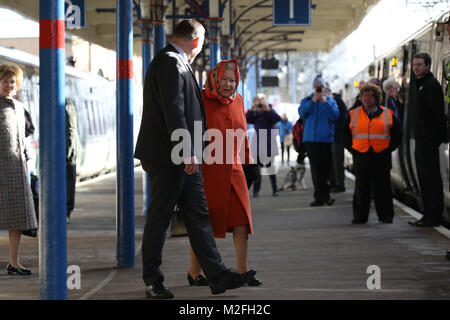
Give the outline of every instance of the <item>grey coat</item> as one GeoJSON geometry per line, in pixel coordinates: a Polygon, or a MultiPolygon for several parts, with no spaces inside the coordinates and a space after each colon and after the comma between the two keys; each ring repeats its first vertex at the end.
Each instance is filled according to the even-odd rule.
{"type": "Polygon", "coordinates": [[[28,175],[25,156],[25,126],[24,109],[22,103],[16,100],[12,100],[0,95],[0,230],[25,230],[37,228],[37,224],[32,195],[28,179],[28,175]]]}

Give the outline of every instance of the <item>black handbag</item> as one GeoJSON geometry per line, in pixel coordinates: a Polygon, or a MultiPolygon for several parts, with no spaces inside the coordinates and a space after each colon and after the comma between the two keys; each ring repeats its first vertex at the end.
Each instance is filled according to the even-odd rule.
{"type": "Polygon", "coordinates": [[[242,165],[247,184],[248,189],[250,189],[250,188],[254,182],[258,181],[261,177],[260,170],[260,166],[257,164],[249,164],[245,165],[242,165]]]}
{"type": "MultiPolygon", "coordinates": [[[[35,211],[37,221],[39,221],[39,180],[37,176],[33,174],[31,174],[31,188],[32,192],[35,211]]],[[[23,230],[21,233],[26,236],[32,237],[33,238],[37,238],[38,233],[38,229],[34,227],[34,229],[23,230]]]]}

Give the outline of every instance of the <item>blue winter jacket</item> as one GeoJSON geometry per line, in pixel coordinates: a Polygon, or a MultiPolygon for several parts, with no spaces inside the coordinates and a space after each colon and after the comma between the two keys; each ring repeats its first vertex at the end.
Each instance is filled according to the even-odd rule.
{"type": "Polygon", "coordinates": [[[284,138],[287,134],[292,133],[293,127],[292,123],[288,120],[285,121],[281,120],[276,125],[276,126],[279,130],[280,142],[284,142],[284,138]]]}
{"type": "Polygon", "coordinates": [[[336,102],[330,97],[326,96],[326,102],[324,103],[319,101],[315,103],[312,100],[313,95],[303,99],[298,110],[300,116],[303,120],[304,124],[303,142],[315,142],[334,143],[334,122],[339,119],[340,115],[336,102]]]}

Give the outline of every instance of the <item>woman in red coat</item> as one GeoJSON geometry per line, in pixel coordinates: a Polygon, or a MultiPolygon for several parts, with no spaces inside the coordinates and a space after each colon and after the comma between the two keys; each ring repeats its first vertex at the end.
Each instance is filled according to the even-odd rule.
{"type": "MultiPolygon", "coordinates": [[[[216,238],[225,238],[227,232],[232,232],[237,259],[237,271],[243,273],[248,271],[247,259],[248,241],[248,234],[253,234],[249,194],[242,164],[251,164],[251,154],[249,146],[243,100],[241,96],[235,92],[239,81],[239,72],[236,60],[224,60],[217,64],[209,74],[202,95],[205,106],[208,131],[210,141],[202,168],[203,172],[204,188],[209,210],[211,224],[216,238]]],[[[191,248],[191,264],[188,274],[188,280],[191,285],[207,285],[206,281],[201,274],[201,268],[191,248]]],[[[254,277],[246,284],[256,286],[261,285],[261,281],[254,277]]]]}

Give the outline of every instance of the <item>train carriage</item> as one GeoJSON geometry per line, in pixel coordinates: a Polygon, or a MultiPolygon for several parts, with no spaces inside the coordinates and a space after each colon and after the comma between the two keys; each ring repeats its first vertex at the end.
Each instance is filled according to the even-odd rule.
{"type": "MultiPolygon", "coordinates": [[[[116,83],[100,76],[80,71],[70,66],[65,66],[66,80],[65,93],[67,98],[72,100],[76,106],[78,122],[78,129],[82,148],[81,155],[78,159],[77,168],[78,180],[84,180],[114,170],[116,163],[116,83]]],[[[23,83],[17,95],[24,103],[26,108],[30,113],[36,130],[32,138],[32,146],[36,155],[36,160],[31,169],[38,172],[39,148],[39,57],[14,49],[0,47],[0,63],[12,62],[21,67],[24,73],[23,83]]],[[[142,112],[142,87],[135,87],[133,95],[134,105],[134,128],[139,128],[140,117],[142,112]]]]}

